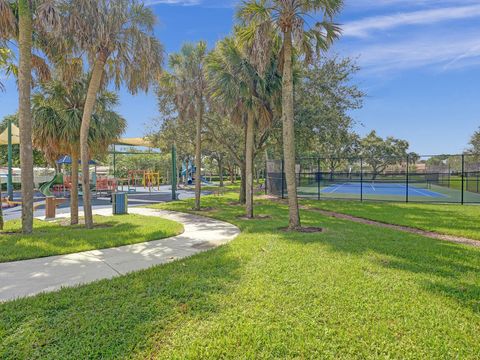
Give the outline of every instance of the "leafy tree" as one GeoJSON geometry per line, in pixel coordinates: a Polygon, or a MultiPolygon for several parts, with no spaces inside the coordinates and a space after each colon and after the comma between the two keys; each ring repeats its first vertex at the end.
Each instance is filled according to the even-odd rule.
{"type": "Polygon", "coordinates": [[[407,141],[398,139],[391,137],[384,139],[377,135],[375,131],[373,131],[360,140],[360,153],[365,163],[369,165],[372,169],[372,176],[374,181],[378,175],[386,170],[390,166],[398,164],[403,162],[407,159],[409,144],[407,141]]]}
{"type": "Polygon", "coordinates": [[[476,131],[475,131],[470,140],[469,145],[470,146],[468,150],[469,153],[472,154],[476,155],[480,155],[480,129],[476,131]]]}
{"type": "Polygon", "coordinates": [[[88,171],[89,151],[88,141],[90,124],[96,103],[97,95],[103,86],[112,81],[117,89],[124,83],[129,91],[134,94],[140,90],[147,91],[152,82],[157,79],[162,64],[162,47],[153,34],[153,27],[157,19],[151,9],[136,0],[65,0],[65,26],[64,30],[66,42],[71,43],[78,54],[88,58],[90,79],[82,117],[82,122],[80,134],[80,145],[83,179],[82,183],[84,199],[85,224],[87,228],[93,228],[93,222],[88,171]]]}
{"type": "Polygon", "coordinates": [[[355,147],[350,138],[353,136],[353,121],[348,114],[353,110],[361,108],[364,94],[350,79],[359,69],[352,60],[334,58],[323,60],[316,56],[311,65],[300,67],[297,78],[296,87],[295,117],[296,135],[296,146],[299,157],[321,156],[347,156],[355,147]]]}
{"type": "Polygon", "coordinates": [[[161,177],[164,181],[168,180],[168,176],[171,172],[171,157],[169,153],[153,153],[149,151],[143,151],[133,148],[127,148],[127,151],[131,154],[116,154],[116,171],[115,176],[127,179],[129,170],[142,170],[155,172],[159,172],[161,177]]]}
{"type": "MultiPolygon", "coordinates": [[[[170,153],[173,145],[174,147],[175,144],[177,156],[177,169],[176,171],[177,177],[180,172],[181,167],[183,162],[188,167],[193,157],[192,156],[195,150],[195,128],[191,122],[181,121],[176,116],[170,117],[164,115],[161,105],[160,108],[160,112],[163,117],[154,121],[155,130],[150,131],[148,138],[164,153],[170,153]]],[[[159,93],[159,97],[164,96],[159,93]]],[[[181,183],[178,180],[177,183],[181,183]]]]}
{"type": "Polygon", "coordinates": [[[238,16],[246,26],[243,36],[246,42],[253,39],[254,47],[264,50],[257,52],[265,65],[270,57],[263,55],[268,53],[274,41],[273,33],[280,35],[282,39],[282,55],[281,59],[282,81],[282,112],[284,157],[289,207],[289,229],[295,230],[301,227],[297,196],[295,166],[296,165],[295,146],[294,113],[294,95],[293,72],[295,54],[303,55],[303,59],[308,63],[312,60],[314,54],[327,49],[340,32],[339,27],[333,23],[333,18],[340,10],[343,4],[343,0],[250,0],[244,2],[239,11],[238,16]],[[317,22],[314,27],[307,29],[310,21],[305,19],[311,17],[317,13],[323,14],[323,19],[317,22]]]}

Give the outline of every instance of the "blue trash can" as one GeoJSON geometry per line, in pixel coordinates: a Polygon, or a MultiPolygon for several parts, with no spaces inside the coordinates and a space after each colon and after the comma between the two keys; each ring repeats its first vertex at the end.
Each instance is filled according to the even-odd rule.
{"type": "Polygon", "coordinates": [[[116,193],[112,193],[112,211],[114,215],[121,215],[128,214],[128,198],[127,193],[123,192],[114,192],[116,193]]]}

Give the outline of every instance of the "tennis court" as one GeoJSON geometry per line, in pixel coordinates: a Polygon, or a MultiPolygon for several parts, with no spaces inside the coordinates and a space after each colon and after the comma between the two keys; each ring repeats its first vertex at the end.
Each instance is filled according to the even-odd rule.
{"type": "Polygon", "coordinates": [[[438,198],[447,198],[447,195],[430,190],[423,184],[416,186],[413,183],[408,185],[400,183],[388,183],[362,182],[347,182],[343,183],[337,183],[324,187],[320,190],[321,194],[328,194],[365,195],[406,196],[408,191],[409,195],[417,197],[438,198]]]}
{"type": "MultiPolygon", "coordinates": [[[[459,155],[409,155],[405,158],[387,159],[390,164],[384,170],[380,171],[368,162],[374,163],[377,159],[363,158],[359,155],[348,158],[332,158],[326,157],[304,158],[297,159],[296,171],[297,193],[298,198],[319,199],[337,199],[344,200],[409,202],[475,204],[480,204],[480,156],[461,154],[459,155]]],[[[269,194],[285,198],[288,194],[283,160],[268,160],[266,168],[267,172],[267,190],[269,194]]]]}

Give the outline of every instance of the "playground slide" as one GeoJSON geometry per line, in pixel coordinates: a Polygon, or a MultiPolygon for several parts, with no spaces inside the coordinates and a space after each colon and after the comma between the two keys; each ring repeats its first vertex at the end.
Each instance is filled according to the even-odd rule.
{"type": "Polygon", "coordinates": [[[40,186],[39,191],[45,196],[53,196],[53,195],[50,189],[53,185],[58,184],[63,184],[63,176],[60,172],[53,177],[53,179],[48,182],[45,183],[40,186]]]}
{"type": "Polygon", "coordinates": [[[214,185],[213,183],[209,181],[204,177],[202,175],[201,180],[203,184],[211,186],[214,185]]]}

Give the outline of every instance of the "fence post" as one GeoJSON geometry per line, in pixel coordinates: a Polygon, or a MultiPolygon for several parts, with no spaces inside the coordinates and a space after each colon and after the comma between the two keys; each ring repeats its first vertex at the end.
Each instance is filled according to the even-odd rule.
{"type": "Polygon", "coordinates": [[[317,173],[316,177],[317,185],[318,196],[318,200],[320,200],[321,194],[321,186],[320,181],[321,183],[320,165],[320,160],[321,159],[317,158],[317,173]]]}
{"type": "Polygon", "coordinates": [[[477,195],[478,193],[478,182],[479,178],[478,177],[478,172],[477,175],[477,195]]]}
{"type": "Polygon", "coordinates": [[[462,165],[461,182],[461,204],[464,205],[464,187],[465,169],[465,156],[466,155],[462,154],[462,165]]]}
{"type": "Polygon", "coordinates": [[[406,203],[410,202],[409,201],[409,156],[407,153],[406,175],[406,203]]]}
{"type": "Polygon", "coordinates": [[[284,159],[282,159],[281,174],[281,194],[283,200],[285,198],[284,191],[284,159]]]}
{"type": "Polygon", "coordinates": [[[361,168],[360,171],[360,199],[362,203],[363,201],[363,159],[361,156],[360,161],[361,168]]]}

